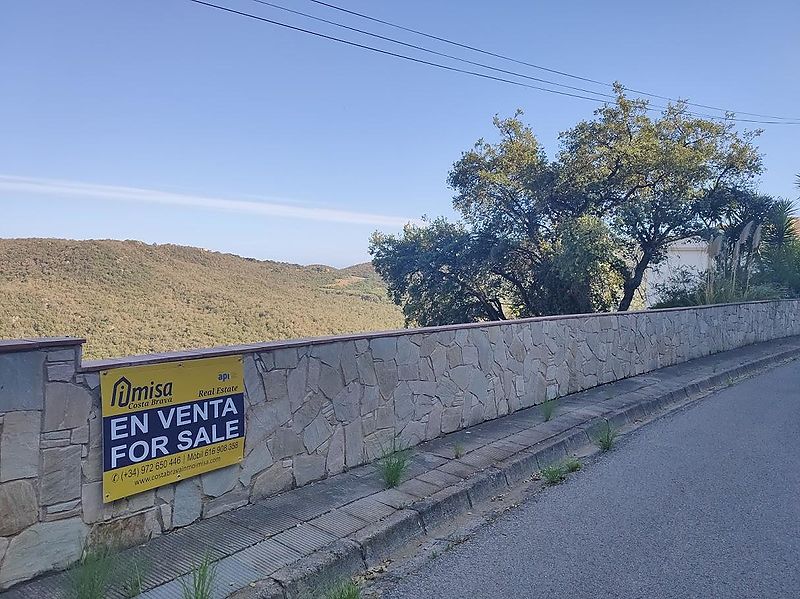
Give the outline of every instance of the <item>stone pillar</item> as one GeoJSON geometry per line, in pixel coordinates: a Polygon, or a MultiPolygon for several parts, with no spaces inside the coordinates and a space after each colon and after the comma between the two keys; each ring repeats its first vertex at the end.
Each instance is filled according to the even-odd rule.
{"type": "Polygon", "coordinates": [[[88,529],[81,517],[81,458],[87,451],[90,396],[76,381],[83,340],[68,338],[47,338],[32,340],[0,341],[0,515],[0,590],[49,570],[66,567],[80,557],[88,529]]]}

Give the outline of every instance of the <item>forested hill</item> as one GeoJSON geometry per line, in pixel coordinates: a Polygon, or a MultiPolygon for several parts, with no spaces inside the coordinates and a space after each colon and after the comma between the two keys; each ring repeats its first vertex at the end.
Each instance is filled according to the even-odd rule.
{"type": "Polygon", "coordinates": [[[252,259],[190,247],[170,245],[151,245],[136,241],[32,239],[0,239],[0,338],[66,335],[85,337],[84,357],[95,358],[209,346],[402,327],[402,312],[387,299],[385,286],[369,264],[340,269],[323,266],[304,266],[252,259]]]}

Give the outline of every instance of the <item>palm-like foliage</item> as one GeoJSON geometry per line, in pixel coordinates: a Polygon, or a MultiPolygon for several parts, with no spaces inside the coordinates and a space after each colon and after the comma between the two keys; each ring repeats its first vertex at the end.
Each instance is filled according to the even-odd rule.
{"type": "MultiPolygon", "coordinates": [[[[760,256],[760,271],[757,278],[761,281],[774,281],[790,295],[800,297],[800,233],[796,225],[795,212],[793,202],[787,199],[782,199],[775,202],[774,207],[767,230],[766,245],[760,256]]],[[[797,184],[800,186],[800,177],[797,184]]]]}
{"type": "Polygon", "coordinates": [[[782,198],[774,201],[767,217],[764,241],[773,246],[781,247],[798,236],[794,226],[794,205],[791,200],[782,198]]]}
{"type": "MultiPolygon", "coordinates": [[[[652,307],[669,307],[771,299],[788,296],[800,297],[800,232],[796,225],[794,204],[791,200],[760,195],[744,190],[729,190],[725,199],[723,217],[717,224],[724,236],[723,249],[716,258],[711,277],[687,271],[679,271],[664,284],[655,286],[661,301],[652,307]],[[760,235],[754,234],[758,225],[763,226],[760,235]]],[[[710,230],[708,239],[716,235],[716,231],[710,230]]]]}

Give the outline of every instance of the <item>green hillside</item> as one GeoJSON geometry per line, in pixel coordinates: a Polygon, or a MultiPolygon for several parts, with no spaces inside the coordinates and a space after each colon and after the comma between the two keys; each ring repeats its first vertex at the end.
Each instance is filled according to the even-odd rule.
{"type": "Polygon", "coordinates": [[[86,337],[85,358],[97,358],[209,346],[402,327],[401,310],[388,301],[383,283],[369,264],[340,269],[323,266],[304,266],[252,259],[190,247],[107,240],[0,239],[0,338],[65,335],[86,337]]]}

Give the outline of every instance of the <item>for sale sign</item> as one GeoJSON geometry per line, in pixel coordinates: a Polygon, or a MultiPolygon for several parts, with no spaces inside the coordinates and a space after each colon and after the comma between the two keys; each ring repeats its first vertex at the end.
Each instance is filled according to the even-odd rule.
{"type": "Polygon", "coordinates": [[[110,369],[101,373],[104,472],[103,477],[104,502],[108,502],[240,462],[243,457],[245,427],[244,418],[244,393],[242,356],[233,356],[110,369]]]}

